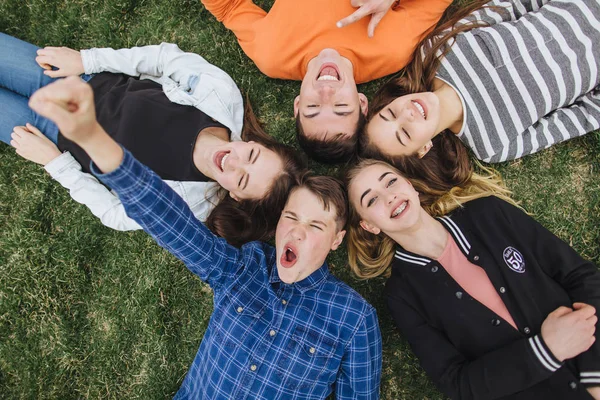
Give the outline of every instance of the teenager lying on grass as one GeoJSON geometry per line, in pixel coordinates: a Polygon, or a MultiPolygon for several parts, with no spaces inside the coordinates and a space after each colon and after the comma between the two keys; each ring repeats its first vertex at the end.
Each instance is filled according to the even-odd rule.
{"type": "Polygon", "coordinates": [[[300,91],[294,102],[298,141],[309,156],[318,161],[332,163],[345,161],[356,153],[357,132],[363,129],[368,106],[367,97],[357,91],[356,84],[376,79],[397,71],[407,64],[415,47],[430,28],[436,24],[452,0],[404,0],[397,2],[390,0],[365,0],[359,10],[354,9],[359,3],[353,0],[276,0],[268,13],[250,0],[201,0],[206,9],[235,34],[241,47],[263,73],[272,78],[302,80],[300,91]],[[377,35],[371,37],[377,24],[377,35]],[[370,22],[364,16],[372,14],[370,22]]]}
{"type": "Polygon", "coordinates": [[[305,166],[292,148],[278,143],[263,131],[248,104],[245,118],[241,94],[232,79],[223,71],[207,62],[198,54],[184,53],[174,44],[116,50],[108,48],[77,51],[71,49],[51,47],[43,49],[4,34],[0,36],[0,80],[0,102],[4,108],[0,118],[0,140],[13,145],[22,157],[43,165],[53,178],[69,190],[73,199],[87,206],[105,225],[118,230],[140,229],[139,225],[127,216],[120,199],[89,173],[90,157],[76,144],[66,138],[54,123],[32,111],[26,103],[34,91],[61,77],[86,73],[83,77],[93,89],[98,121],[105,131],[163,178],[187,203],[196,217],[204,221],[211,230],[236,245],[269,237],[274,231],[278,213],[285,203],[290,187],[305,166]]]}
{"type": "Polygon", "coordinates": [[[498,162],[515,159],[539,151],[555,144],[600,128],[600,3],[596,0],[495,0],[488,2],[476,1],[473,6],[460,10],[450,21],[435,29],[415,52],[415,57],[401,76],[384,85],[376,95],[371,104],[366,132],[360,139],[360,152],[363,157],[385,159],[409,174],[436,167],[430,164],[443,164],[458,170],[467,153],[461,147],[466,146],[472,150],[477,158],[487,162],[498,162]]]}
{"type": "Polygon", "coordinates": [[[600,305],[600,273],[594,264],[581,258],[574,250],[518,208],[506,201],[507,192],[491,182],[466,184],[442,197],[432,196],[426,182],[406,180],[398,170],[381,161],[365,160],[348,172],[350,212],[348,228],[349,262],[354,272],[362,278],[390,274],[385,291],[392,317],[427,373],[445,394],[454,399],[514,399],[531,400],[600,399],[600,345],[594,335],[597,323],[596,310],[600,305]],[[454,209],[452,214],[435,219],[428,213],[454,209]]]}
{"type": "Polygon", "coordinates": [[[92,171],[118,194],[126,210],[157,242],[183,261],[190,270],[210,285],[214,292],[214,311],[200,348],[176,398],[220,399],[243,398],[286,399],[324,399],[334,390],[338,399],[378,399],[381,364],[381,338],[375,310],[357,293],[329,273],[325,260],[330,250],[335,250],[341,243],[345,234],[343,228],[347,214],[347,199],[341,183],[333,178],[304,176],[292,191],[277,225],[274,247],[262,242],[251,242],[238,249],[212,234],[194,215],[180,197],[154,173],[138,161],[107,134],[96,121],[91,87],[74,76],[43,87],[32,96],[30,104],[35,111],[55,122],[63,134],[87,152],[93,162],[92,171]]]}

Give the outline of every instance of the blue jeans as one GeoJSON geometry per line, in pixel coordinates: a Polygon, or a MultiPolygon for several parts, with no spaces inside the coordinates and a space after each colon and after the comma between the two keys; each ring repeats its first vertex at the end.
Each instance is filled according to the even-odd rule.
{"type": "MultiPolygon", "coordinates": [[[[59,128],[51,121],[33,111],[28,105],[29,98],[37,90],[56,80],[43,74],[43,70],[35,61],[37,46],[31,44],[5,34],[0,33],[0,103],[1,107],[0,116],[0,140],[6,143],[10,143],[12,130],[15,126],[24,125],[28,122],[35,126],[53,142],[57,143],[59,128]]],[[[87,81],[92,77],[85,74],[82,78],[87,81]]]]}

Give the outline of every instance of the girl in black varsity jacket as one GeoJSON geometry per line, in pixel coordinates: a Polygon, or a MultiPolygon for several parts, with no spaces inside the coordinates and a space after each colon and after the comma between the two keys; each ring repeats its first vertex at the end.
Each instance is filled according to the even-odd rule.
{"type": "Polygon", "coordinates": [[[490,182],[474,182],[472,188],[455,191],[433,204],[426,188],[421,182],[409,182],[395,169],[382,161],[365,160],[348,172],[348,191],[352,210],[348,228],[350,265],[360,278],[389,274],[385,292],[392,316],[428,374],[443,392],[454,399],[600,399],[600,344],[595,343],[596,310],[600,305],[600,273],[594,264],[581,258],[575,251],[514,205],[495,196],[482,197],[493,192],[506,199],[506,193],[490,182]],[[443,210],[440,201],[456,209],[446,217],[434,218],[427,213],[443,210]]]}

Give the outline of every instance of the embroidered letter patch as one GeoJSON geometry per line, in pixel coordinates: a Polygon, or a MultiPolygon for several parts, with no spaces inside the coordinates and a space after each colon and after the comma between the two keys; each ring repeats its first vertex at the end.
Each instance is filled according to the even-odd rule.
{"type": "Polygon", "coordinates": [[[525,264],[524,259],[520,252],[513,247],[509,246],[504,250],[503,254],[504,260],[508,267],[514,271],[520,273],[525,273],[525,264]]]}

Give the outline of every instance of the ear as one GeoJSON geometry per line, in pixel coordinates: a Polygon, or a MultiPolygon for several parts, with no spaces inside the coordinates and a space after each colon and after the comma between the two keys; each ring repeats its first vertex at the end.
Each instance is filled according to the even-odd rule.
{"type": "Polygon", "coordinates": [[[431,140],[429,140],[422,148],[418,150],[417,154],[419,158],[423,158],[431,149],[433,146],[433,144],[431,140]]]}
{"type": "Polygon", "coordinates": [[[294,116],[297,117],[299,112],[299,107],[300,97],[298,94],[294,100],[294,106],[293,104],[294,110],[294,116]]]}
{"type": "Polygon", "coordinates": [[[340,230],[336,235],[336,237],[334,241],[331,246],[331,250],[333,251],[337,249],[341,244],[346,233],[346,231],[344,230],[340,230]]]}
{"type": "Polygon", "coordinates": [[[239,197],[236,196],[233,192],[229,192],[230,197],[235,201],[238,202],[240,201],[239,197]]]}
{"type": "Polygon", "coordinates": [[[373,234],[378,235],[381,231],[381,230],[368,222],[363,220],[361,220],[360,223],[361,228],[373,234]]]}
{"type": "Polygon", "coordinates": [[[362,114],[366,116],[368,112],[368,100],[366,96],[362,93],[358,93],[359,103],[362,114]]]}

